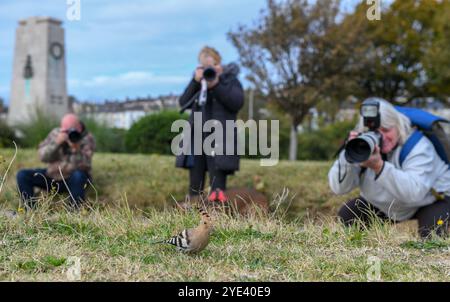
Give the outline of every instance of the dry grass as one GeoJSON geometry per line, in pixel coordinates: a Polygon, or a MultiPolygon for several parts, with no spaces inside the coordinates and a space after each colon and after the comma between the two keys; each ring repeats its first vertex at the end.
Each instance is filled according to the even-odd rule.
{"type": "MultiPolygon", "coordinates": [[[[370,256],[375,257],[380,261],[380,279],[391,281],[450,281],[450,241],[436,239],[426,242],[418,241],[414,223],[394,225],[376,223],[371,230],[347,229],[338,224],[331,214],[345,197],[333,197],[327,188],[326,175],[330,163],[283,163],[266,171],[255,162],[244,161],[241,170],[230,183],[250,184],[253,174],[259,174],[264,178],[266,195],[272,196],[272,208],[277,210],[270,217],[232,218],[218,214],[214,215],[215,228],[210,244],[202,253],[192,256],[178,253],[170,246],[149,244],[154,240],[168,237],[185,227],[194,226],[198,221],[198,214],[182,213],[172,209],[173,202],[171,194],[181,197],[185,188],[187,175],[173,169],[173,159],[169,157],[98,154],[95,159],[97,195],[91,190],[90,195],[93,202],[98,195],[98,202],[90,209],[77,213],[69,213],[43,196],[40,208],[35,212],[21,214],[15,218],[0,217],[0,280],[67,280],[68,258],[74,256],[81,260],[81,280],[160,281],[366,281],[371,268],[370,256]],[[289,187],[290,194],[281,196],[282,187],[289,187]],[[285,215],[287,206],[291,202],[290,215],[285,215]],[[154,203],[157,207],[143,207],[154,203]],[[305,208],[312,208],[307,216],[305,208]]],[[[19,167],[32,167],[38,165],[33,149],[19,152],[1,193],[3,210],[18,205],[13,176],[19,167]]],[[[6,160],[2,167],[4,172],[8,160],[14,153],[10,150],[3,150],[2,154],[6,160]]]]}
{"type": "Polygon", "coordinates": [[[368,231],[344,228],[330,219],[303,223],[285,222],[275,217],[243,220],[218,215],[214,216],[215,228],[211,241],[207,249],[198,255],[190,256],[176,252],[171,246],[149,244],[154,240],[168,237],[184,227],[194,226],[198,221],[198,215],[192,213],[184,214],[173,211],[132,211],[124,206],[107,209],[95,209],[78,214],[67,213],[61,210],[53,210],[45,207],[31,214],[23,215],[16,219],[1,219],[0,280],[67,280],[68,260],[72,255],[81,259],[81,280],[152,281],[315,281],[366,281],[370,256],[379,257],[382,280],[409,281],[423,280],[450,281],[449,241],[431,241],[426,244],[415,241],[413,229],[379,225],[368,231]]]}
{"type": "MultiPolygon", "coordinates": [[[[93,176],[95,188],[88,191],[89,198],[96,203],[111,204],[126,199],[130,205],[145,208],[149,206],[159,209],[171,208],[175,204],[174,200],[183,200],[188,187],[188,172],[183,169],[176,169],[174,157],[154,155],[141,155],[107,154],[102,153],[94,156],[94,167],[93,176]]],[[[260,167],[259,161],[247,160],[241,160],[241,170],[229,178],[228,187],[252,187],[254,177],[259,175],[264,185],[260,190],[271,200],[279,199],[280,195],[287,191],[289,195],[282,207],[289,207],[288,218],[303,218],[307,216],[314,217],[316,213],[334,214],[337,209],[348,196],[334,196],[328,186],[327,175],[331,162],[294,162],[282,161],[275,167],[260,167]]],[[[16,186],[15,175],[19,169],[25,168],[44,167],[38,160],[36,150],[19,150],[16,159],[13,163],[8,175],[4,189],[1,193],[2,200],[11,205],[18,206],[18,197],[16,186]]],[[[14,154],[14,150],[4,148],[0,153],[5,161],[0,164],[0,170],[3,174],[14,154]]]]}

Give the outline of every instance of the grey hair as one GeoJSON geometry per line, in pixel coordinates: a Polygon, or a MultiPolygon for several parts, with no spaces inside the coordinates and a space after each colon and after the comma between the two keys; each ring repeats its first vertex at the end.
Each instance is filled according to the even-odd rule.
{"type": "MultiPolygon", "coordinates": [[[[413,130],[410,119],[403,114],[396,110],[394,106],[387,101],[380,98],[376,98],[380,104],[380,113],[381,127],[388,129],[390,129],[394,127],[397,128],[399,135],[399,144],[403,145],[413,130]]],[[[354,130],[358,132],[363,132],[368,130],[364,125],[362,116],[359,120],[354,130]]]]}

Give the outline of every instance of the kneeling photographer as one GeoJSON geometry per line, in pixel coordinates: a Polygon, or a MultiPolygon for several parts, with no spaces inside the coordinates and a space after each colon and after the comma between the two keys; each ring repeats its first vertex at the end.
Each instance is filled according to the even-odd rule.
{"type": "MultiPolygon", "coordinates": [[[[422,238],[428,238],[434,231],[439,235],[447,234],[450,209],[450,174],[449,165],[442,159],[435,146],[422,132],[412,127],[411,116],[405,115],[409,109],[402,111],[381,98],[369,98],[362,103],[361,110],[361,118],[354,131],[350,132],[346,144],[329,172],[329,183],[333,192],[340,195],[348,193],[359,186],[360,196],[347,202],[339,211],[338,215],[345,225],[351,225],[357,223],[368,226],[377,217],[386,221],[399,222],[411,219],[418,219],[419,233],[422,238]]],[[[431,115],[417,109],[413,118],[425,116],[424,121],[429,123],[431,115]]]]}
{"type": "Polygon", "coordinates": [[[34,196],[34,188],[37,187],[48,191],[52,190],[58,193],[68,192],[70,196],[69,205],[71,209],[78,209],[84,200],[86,186],[91,173],[91,162],[95,147],[95,142],[93,137],[87,130],[82,122],[80,122],[77,116],[73,114],[67,114],[62,118],[60,128],[53,129],[39,146],[38,152],[41,161],[48,164],[47,169],[28,169],[20,170],[17,175],[18,188],[26,209],[32,209],[36,207],[36,199],[34,196]]]}

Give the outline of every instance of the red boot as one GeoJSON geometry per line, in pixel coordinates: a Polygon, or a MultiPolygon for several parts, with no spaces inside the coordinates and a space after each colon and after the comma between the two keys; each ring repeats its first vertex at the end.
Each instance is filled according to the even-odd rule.
{"type": "Polygon", "coordinates": [[[225,191],[223,191],[219,189],[216,191],[218,191],[218,195],[217,198],[219,202],[224,203],[227,201],[227,198],[224,192],[225,191]]]}
{"type": "Polygon", "coordinates": [[[214,191],[208,196],[208,201],[213,202],[215,202],[217,199],[217,193],[218,192],[214,191]]]}

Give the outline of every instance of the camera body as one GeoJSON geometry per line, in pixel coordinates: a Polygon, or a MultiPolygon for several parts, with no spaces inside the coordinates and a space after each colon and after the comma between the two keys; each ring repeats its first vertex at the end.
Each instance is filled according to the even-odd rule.
{"type": "Polygon", "coordinates": [[[71,142],[74,143],[78,143],[82,138],[82,133],[78,131],[78,130],[74,128],[71,128],[67,130],[68,137],[71,142]]]}
{"type": "Polygon", "coordinates": [[[363,118],[364,127],[368,127],[369,131],[361,134],[356,138],[349,141],[345,147],[345,158],[350,163],[360,163],[369,159],[377,146],[382,147],[382,136],[378,130],[381,124],[380,113],[380,102],[375,98],[370,98],[365,100],[361,106],[360,114],[363,118]]]}

